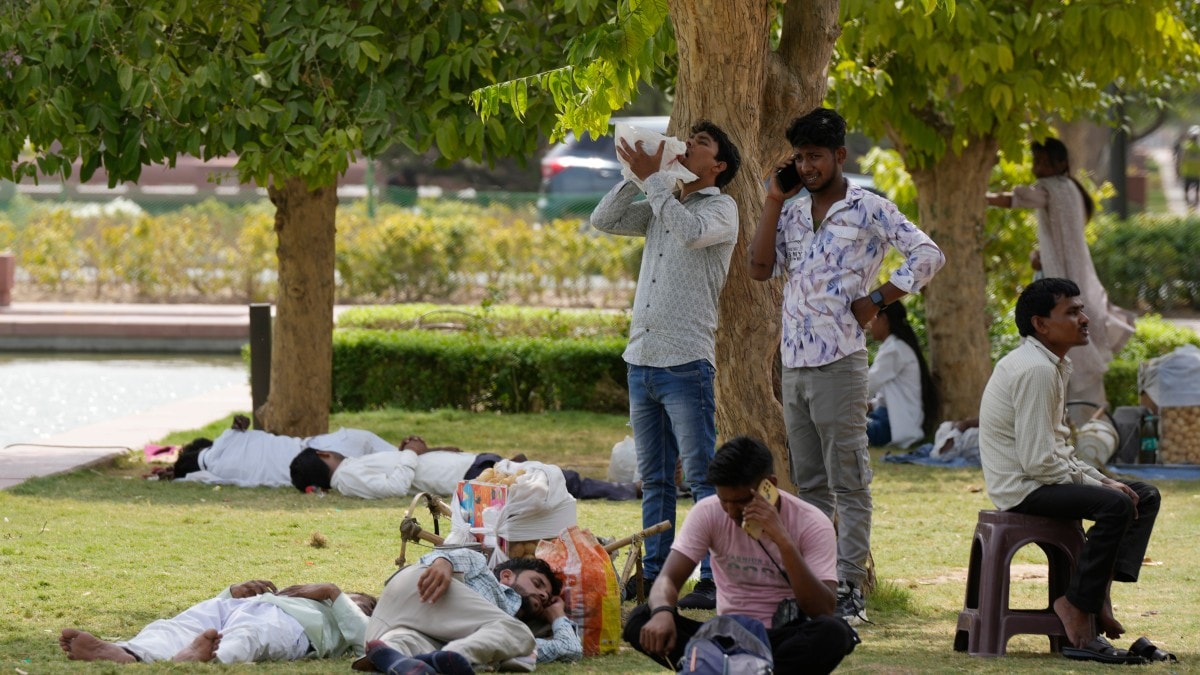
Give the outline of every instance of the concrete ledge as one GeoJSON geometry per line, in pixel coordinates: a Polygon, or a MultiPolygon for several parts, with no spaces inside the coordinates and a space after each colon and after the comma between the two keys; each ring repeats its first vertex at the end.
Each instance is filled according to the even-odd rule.
{"type": "Polygon", "coordinates": [[[239,353],[243,345],[249,341],[249,308],[242,305],[108,305],[84,303],[16,303],[0,310],[0,349],[20,351],[143,352],[196,353],[239,353]]]}

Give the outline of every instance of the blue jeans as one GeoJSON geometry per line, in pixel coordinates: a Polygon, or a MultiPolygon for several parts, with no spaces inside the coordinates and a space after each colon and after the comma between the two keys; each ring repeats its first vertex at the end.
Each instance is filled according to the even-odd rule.
{"type": "MultiPolygon", "coordinates": [[[[643,528],[648,528],[664,520],[671,521],[673,530],[645,539],[644,578],[652,580],[658,576],[673,543],[676,520],[676,497],[675,468],[677,457],[682,457],[683,470],[695,501],[714,494],[714,489],[706,480],[708,466],[714,454],[716,440],[715,407],[713,384],[715,369],[706,359],[664,368],[628,365],[630,414],[643,490],[643,528]]],[[[701,579],[712,579],[708,556],[701,563],[701,579]]]]}
{"type": "Polygon", "coordinates": [[[886,407],[877,407],[867,413],[867,431],[868,441],[871,446],[878,447],[882,447],[891,443],[892,437],[891,433],[889,415],[886,407]]]}

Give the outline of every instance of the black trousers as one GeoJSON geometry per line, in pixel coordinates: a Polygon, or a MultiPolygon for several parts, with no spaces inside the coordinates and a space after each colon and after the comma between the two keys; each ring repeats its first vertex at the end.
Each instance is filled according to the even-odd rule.
{"type": "MultiPolygon", "coordinates": [[[[813,619],[801,618],[782,626],[769,628],[767,632],[774,659],[774,673],[790,673],[823,674],[832,672],[858,641],[854,630],[840,617],[826,616],[813,619]]],[[[623,639],[636,649],[670,670],[676,670],[675,666],[683,656],[685,646],[703,624],[699,621],[675,614],[676,637],[675,646],[668,656],[670,664],[664,663],[661,656],[648,654],[640,645],[640,631],[650,618],[650,608],[643,603],[632,611],[623,631],[623,639]]]]}
{"type": "Polygon", "coordinates": [[[1046,485],[1038,488],[1011,511],[1061,519],[1081,519],[1094,521],[1094,525],[1087,530],[1085,544],[1077,568],[1065,595],[1073,605],[1087,612],[1096,613],[1101,611],[1110,580],[1136,583],[1160,505],[1160,494],[1154,486],[1136,481],[1120,481],[1133,489],[1139,498],[1136,509],[1131,498],[1123,493],[1108,487],[1081,485],[1046,485]]]}

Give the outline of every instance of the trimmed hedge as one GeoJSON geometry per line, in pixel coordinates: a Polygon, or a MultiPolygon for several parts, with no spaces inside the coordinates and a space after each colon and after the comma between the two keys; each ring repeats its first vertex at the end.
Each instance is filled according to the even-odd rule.
{"type": "Polygon", "coordinates": [[[621,357],[626,342],[624,337],[599,337],[588,339],[557,339],[525,336],[493,338],[479,335],[411,330],[397,331],[340,329],[334,335],[332,411],[336,412],[388,407],[423,410],[444,407],[505,412],[526,412],[548,410],[585,410],[617,413],[627,409],[625,365],[621,357]]]}
{"type": "Polygon", "coordinates": [[[337,324],[339,328],[406,330],[439,325],[456,326],[462,330],[493,337],[516,336],[538,336],[554,338],[606,337],[626,337],[629,330],[631,315],[629,311],[615,311],[493,305],[482,307],[478,305],[450,305],[426,303],[405,304],[346,308],[338,315],[337,324]]]}

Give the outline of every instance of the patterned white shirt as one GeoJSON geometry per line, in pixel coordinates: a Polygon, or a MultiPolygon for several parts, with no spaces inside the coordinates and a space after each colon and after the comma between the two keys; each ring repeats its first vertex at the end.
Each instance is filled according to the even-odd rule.
{"type": "Polygon", "coordinates": [[[904,216],[893,203],[850,182],[845,198],[831,206],[820,227],[814,230],[810,196],[806,195],[785,204],[777,224],[775,273],[787,272],[783,305],[781,354],[785,368],[822,366],[865,349],[865,334],[851,311],[851,302],[871,292],[889,245],[905,256],[904,263],[889,277],[892,284],[910,294],[923,288],[944,264],[944,256],[935,243],[904,216]]]}
{"type": "Polygon", "coordinates": [[[1069,358],[1060,359],[1036,338],[1025,338],[1019,347],[999,360],[985,389],[980,407],[979,442],[982,467],[989,496],[998,509],[1006,510],[1017,506],[1032,492],[1043,485],[1064,484],[1100,485],[1103,475],[1076,457],[1065,417],[1065,390],[1072,368],[1069,358]]]}
{"type": "Polygon", "coordinates": [[[674,194],[675,181],[658,172],[645,180],[646,200],[635,202],[640,190],[629,180],[614,187],[597,206],[590,219],[594,228],[610,234],[646,237],[634,302],[629,342],[622,358],[631,365],[669,367],[703,359],[716,366],[715,345],[719,297],[727,276],[732,252],[738,236],[738,209],[734,199],[712,186],[688,195],[682,203],[674,194]]]}

